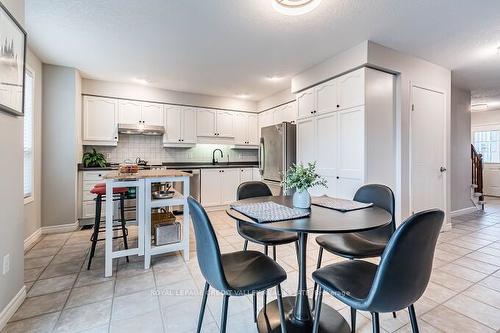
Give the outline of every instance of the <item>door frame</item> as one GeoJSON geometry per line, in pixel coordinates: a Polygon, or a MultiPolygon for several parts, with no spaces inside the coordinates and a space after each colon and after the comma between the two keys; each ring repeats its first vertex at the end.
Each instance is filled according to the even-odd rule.
{"type": "Polygon", "coordinates": [[[449,116],[447,113],[446,106],[447,96],[446,92],[436,88],[413,81],[410,81],[409,102],[408,108],[409,112],[409,138],[408,142],[409,156],[409,212],[411,216],[413,213],[413,190],[412,186],[413,182],[413,153],[412,149],[413,137],[413,131],[412,110],[412,106],[414,103],[414,99],[413,88],[417,88],[441,94],[443,97],[443,108],[444,106],[443,115],[444,126],[443,145],[443,155],[444,167],[448,169],[444,174],[443,184],[445,220],[443,225],[443,229],[448,229],[449,225],[449,193],[448,189],[449,185],[449,151],[450,147],[449,142],[449,135],[450,131],[449,116]]]}

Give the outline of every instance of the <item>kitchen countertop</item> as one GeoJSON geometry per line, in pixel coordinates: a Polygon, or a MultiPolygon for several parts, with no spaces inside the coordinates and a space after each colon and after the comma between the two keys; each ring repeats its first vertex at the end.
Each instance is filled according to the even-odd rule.
{"type": "Polygon", "coordinates": [[[174,177],[183,177],[187,176],[191,178],[192,174],[173,169],[155,169],[151,170],[140,170],[136,173],[121,173],[116,170],[108,173],[104,175],[103,179],[138,179],[151,178],[174,177]]]}
{"type": "MultiPolygon", "coordinates": [[[[180,163],[170,162],[165,162],[160,165],[147,165],[148,168],[156,168],[165,167],[168,169],[195,169],[218,168],[254,168],[258,167],[258,162],[225,162],[216,164],[199,162],[184,162],[180,163]]],[[[78,171],[90,171],[113,170],[117,170],[119,165],[120,164],[109,164],[105,167],[84,167],[82,163],[78,163],[78,171]]]]}

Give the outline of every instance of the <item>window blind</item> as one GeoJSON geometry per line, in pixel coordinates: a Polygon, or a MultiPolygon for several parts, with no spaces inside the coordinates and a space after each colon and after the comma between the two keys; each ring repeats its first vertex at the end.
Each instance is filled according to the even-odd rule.
{"type": "Polygon", "coordinates": [[[33,125],[34,83],[33,74],[26,68],[25,81],[24,112],[24,197],[26,198],[32,196],[33,192],[33,174],[34,170],[33,151],[33,125]]]}

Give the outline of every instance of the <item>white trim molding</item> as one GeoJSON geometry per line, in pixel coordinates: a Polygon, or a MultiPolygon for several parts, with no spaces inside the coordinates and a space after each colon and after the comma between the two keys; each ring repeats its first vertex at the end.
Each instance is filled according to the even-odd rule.
{"type": "Polygon", "coordinates": [[[451,218],[467,214],[472,213],[478,210],[479,209],[473,206],[471,207],[465,208],[453,211],[450,212],[450,216],[451,218]]]}
{"type": "Polygon", "coordinates": [[[78,220],[73,223],[59,225],[49,226],[42,227],[41,230],[42,234],[62,233],[67,232],[71,232],[77,230],[79,225],[78,220]]]}
{"type": "Polygon", "coordinates": [[[25,299],[26,297],[26,286],[23,285],[21,289],[19,291],[0,313],[0,332],[5,327],[7,323],[21,305],[25,299]]]}
{"type": "Polygon", "coordinates": [[[32,248],[38,241],[40,238],[42,234],[42,228],[39,228],[32,234],[27,238],[24,241],[24,252],[26,252],[32,248]]]}

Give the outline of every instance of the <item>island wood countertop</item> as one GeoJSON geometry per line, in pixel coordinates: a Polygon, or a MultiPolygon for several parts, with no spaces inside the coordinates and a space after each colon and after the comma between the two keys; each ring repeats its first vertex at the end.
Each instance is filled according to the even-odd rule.
{"type": "Polygon", "coordinates": [[[140,170],[136,173],[121,173],[116,170],[108,173],[103,176],[104,179],[138,179],[151,178],[174,177],[183,177],[187,176],[191,178],[192,174],[178,170],[172,169],[154,169],[152,170],[140,170]]]}

